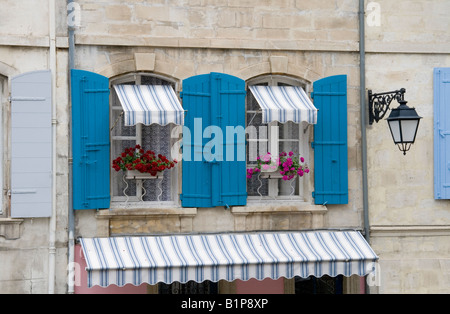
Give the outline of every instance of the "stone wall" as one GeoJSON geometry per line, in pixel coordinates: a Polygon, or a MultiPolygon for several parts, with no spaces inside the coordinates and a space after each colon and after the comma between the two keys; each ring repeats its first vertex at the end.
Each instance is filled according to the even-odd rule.
{"type": "MultiPolygon", "coordinates": [[[[435,201],[433,191],[434,187],[433,106],[433,69],[437,67],[450,67],[450,37],[448,31],[450,21],[447,16],[450,9],[450,1],[390,1],[372,1],[375,10],[372,14],[379,11],[379,20],[367,25],[367,89],[372,89],[374,93],[391,91],[406,87],[405,98],[410,106],[416,108],[419,115],[423,117],[420,123],[416,141],[405,157],[394,145],[387,123],[383,121],[367,128],[369,177],[369,203],[372,247],[380,255],[381,281],[380,293],[449,293],[447,264],[450,256],[448,245],[450,241],[450,201],[435,201]]],[[[391,106],[398,107],[395,101],[391,106]]]]}

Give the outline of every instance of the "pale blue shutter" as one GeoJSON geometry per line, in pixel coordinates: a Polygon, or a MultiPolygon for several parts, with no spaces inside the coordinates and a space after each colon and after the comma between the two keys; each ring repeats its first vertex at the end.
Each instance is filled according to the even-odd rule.
{"type": "Polygon", "coordinates": [[[348,171],[347,124],[347,75],[340,75],[325,78],[314,83],[314,91],[312,95],[314,100],[315,107],[319,109],[318,116],[318,122],[314,129],[314,142],[312,143],[314,150],[314,171],[315,189],[313,196],[315,199],[315,204],[321,205],[326,204],[348,204],[348,171]]]}
{"type": "Polygon", "coordinates": [[[52,79],[50,71],[36,71],[14,77],[11,81],[11,218],[31,218],[50,217],[52,212],[52,108],[52,79]]]}
{"type": "Polygon", "coordinates": [[[73,206],[74,210],[93,209],[105,209],[110,207],[110,134],[109,79],[97,74],[80,70],[72,70],[71,74],[72,96],[73,170],[73,206]]]}
{"type": "Polygon", "coordinates": [[[450,199],[450,68],[436,68],[434,71],[434,177],[435,199],[450,199]]]}

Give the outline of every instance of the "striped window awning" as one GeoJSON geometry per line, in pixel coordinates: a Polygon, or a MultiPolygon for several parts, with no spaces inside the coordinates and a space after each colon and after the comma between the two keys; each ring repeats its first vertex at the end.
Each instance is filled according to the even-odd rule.
{"type": "Polygon", "coordinates": [[[303,88],[296,86],[250,86],[251,91],[262,110],[263,114],[263,123],[268,123],[276,121],[283,123],[290,121],[297,123],[304,121],[310,124],[317,124],[317,108],[315,107],[303,88]]]}
{"type": "Polygon", "coordinates": [[[113,85],[117,94],[124,111],[124,116],[125,126],[133,126],[139,123],[146,125],[156,124],[165,125],[172,123],[178,125],[183,125],[184,121],[184,111],[176,94],[172,87],[167,85],[113,85]]]}
{"type": "Polygon", "coordinates": [[[81,238],[81,244],[87,265],[88,287],[97,286],[105,287],[112,285],[123,286],[127,284],[140,285],[144,283],[150,284],[194,281],[201,282],[208,280],[216,282],[220,280],[232,281],[236,279],[247,280],[254,278],[261,280],[267,278],[277,279],[281,277],[290,278],[297,276],[305,278],[311,276],[320,277],[326,274],[334,277],[338,275],[350,276],[355,275],[364,276],[375,271],[375,263],[379,258],[358,231],[316,231],[314,232],[286,232],[264,233],[155,236],[143,237],[81,238]]]}

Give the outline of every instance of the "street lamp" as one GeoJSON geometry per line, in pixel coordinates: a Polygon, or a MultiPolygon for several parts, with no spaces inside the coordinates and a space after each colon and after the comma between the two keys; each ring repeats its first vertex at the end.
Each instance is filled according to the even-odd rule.
{"type": "Polygon", "coordinates": [[[369,89],[369,123],[372,125],[374,121],[379,122],[386,114],[392,101],[395,99],[401,105],[397,108],[392,110],[390,115],[387,119],[388,123],[394,142],[405,155],[410,150],[411,146],[415,141],[420,120],[422,117],[418,116],[416,110],[407,106],[407,101],[404,100],[405,88],[396,91],[374,94],[369,89]]]}

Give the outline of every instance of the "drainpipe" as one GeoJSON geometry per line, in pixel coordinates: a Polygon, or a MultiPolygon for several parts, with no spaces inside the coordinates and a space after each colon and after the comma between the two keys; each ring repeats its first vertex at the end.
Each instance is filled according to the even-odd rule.
{"type": "MultiPolygon", "coordinates": [[[[361,115],[360,119],[361,123],[361,145],[362,167],[363,202],[364,230],[365,239],[370,243],[370,231],[369,214],[368,191],[368,176],[367,153],[366,119],[366,79],[365,81],[366,67],[365,34],[365,0],[359,0],[359,18],[360,40],[360,109],[361,115]]],[[[360,285],[362,293],[369,293],[370,291],[367,285],[367,280],[361,278],[360,285]]]]}
{"type": "MultiPolygon", "coordinates": [[[[69,173],[69,180],[68,185],[69,189],[68,210],[68,275],[68,294],[74,294],[75,270],[74,258],[75,252],[75,239],[74,235],[75,229],[75,220],[73,208],[73,181],[72,183],[73,175],[72,170],[73,166],[72,145],[72,123],[71,106],[69,105],[69,117],[68,123],[69,141],[68,159],[69,173]]],[[[69,84],[68,88],[69,94],[69,104],[71,103],[71,70],[74,69],[75,37],[74,39],[75,25],[72,23],[68,23],[69,49],[69,69],[68,78],[69,84]]],[[[68,8],[73,8],[74,0],[67,0],[68,8]]]]}
{"type": "Polygon", "coordinates": [[[368,242],[370,241],[369,224],[369,215],[368,192],[368,180],[367,151],[366,122],[366,85],[365,76],[366,72],[365,45],[365,0],[359,0],[359,7],[360,39],[360,96],[361,118],[360,116],[361,124],[361,138],[362,160],[362,168],[363,198],[364,220],[364,227],[365,237],[368,242]]]}
{"type": "Polygon", "coordinates": [[[57,76],[56,47],[56,15],[55,0],[49,0],[49,40],[50,38],[49,46],[49,65],[52,75],[52,152],[53,156],[52,173],[52,213],[49,224],[49,258],[48,281],[48,294],[55,294],[56,253],[56,249],[55,245],[56,241],[56,169],[56,128],[57,124],[56,113],[56,80],[57,76]]]}

